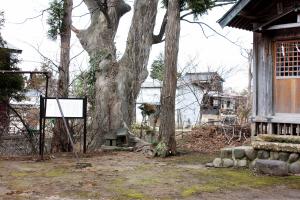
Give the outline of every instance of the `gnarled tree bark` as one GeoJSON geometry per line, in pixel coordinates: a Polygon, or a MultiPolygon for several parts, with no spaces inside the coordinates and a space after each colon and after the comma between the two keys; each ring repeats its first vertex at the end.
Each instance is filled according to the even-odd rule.
{"type": "Polygon", "coordinates": [[[102,145],[104,135],[110,133],[114,134],[117,129],[130,126],[133,118],[135,103],[138,94],[142,83],[146,78],[148,73],[146,69],[153,40],[153,33],[156,17],[158,0],[136,0],[134,3],[134,13],[127,40],[127,46],[124,55],[118,62],[116,58],[116,48],[114,42],[115,37],[118,27],[120,18],[132,8],[122,0],[109,0],[105,1],[106,5],[99,6],[99,0],[84,0],[91,14],[91,23],[87,30],[78,30],[73,28],[83,47],[87,51],[97,68],[95,88],[96,97],[93,118],[92,127],[94,135],[90,148],[98,148],[102,145]]]}

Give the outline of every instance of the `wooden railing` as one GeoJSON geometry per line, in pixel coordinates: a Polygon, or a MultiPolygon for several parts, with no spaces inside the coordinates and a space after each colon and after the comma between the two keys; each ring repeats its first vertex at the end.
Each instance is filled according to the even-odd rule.
{"type": "Polygon", "coordinates": [[[300,124],[284,123],[272,123],[260,122],[256,122],[255,125],[254,136],[256,136],[260,134],[266,134],[283,135],[300,136],[300,124]]]}

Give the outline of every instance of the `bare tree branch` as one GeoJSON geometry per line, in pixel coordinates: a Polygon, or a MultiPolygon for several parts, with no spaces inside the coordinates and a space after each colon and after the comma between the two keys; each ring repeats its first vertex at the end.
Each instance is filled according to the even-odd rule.
{"type": "Polygon", "coordinates": [[[40,17],[44,15],[44,13],[50,9],[51,8],[48,8],[43,10],[42,9],[41,13],[35,16],[26,18],[22,21],[20,22],[8,22],[6,23],[15,24],[23,24],[27,22],[28,20],[32,20],[40,17]]]}
{"type": "Polygon", "coordinates": [[[166,12],[163,19],[161,26],[160,31],[158,35],[153,35],[153,44],[157,44],[162,42],[163,40],[163,38],[165,31],[167,23],[167,10],[166,12]]]}
{"type": "MultiPolygon", "coordinates": [[[[27,43],[25,43],[34,49],[42,58],[48,61],[59,70],[63,70],[59,68],[61,67],[57,64],[51,59],[44,55],[39,49],[40,48],[38,48],[31,44],[27,43]]],[[[57,72],[59,71],[52,69],[57,72]]]]}
{"type": "Polygon", "coordinates": [[[205,26],[208,28],[218,35],[219,36],[223,38],[231,43],[236,46],[242,49],[243,49],[243,47],[237,43],[233,41],[224,35],[220,33],[213,28],[209,25],[203,22],[196,21],[192,21],[185,19],[183,19],[181,20],[192,24],[196,24],[200,26],[201,28],[203,24],[205,26]]]}
{"type": "Polygon", "coordinates": [[[76,27],[72,25],[71,28],[71,29],[75,34],[79,34],[80,30],[76,28],[76,27]]]}

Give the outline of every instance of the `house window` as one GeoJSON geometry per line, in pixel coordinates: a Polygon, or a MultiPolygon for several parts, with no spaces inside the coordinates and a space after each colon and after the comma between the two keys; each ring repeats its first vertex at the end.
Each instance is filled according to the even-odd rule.
{"type": "Polygon", "coordinates": [[[281,41],[275,43],[275,64],[276,76],[277,78],[300,77],[300,41],[281,41]]]}
{"type": "Polygon", "coordinates": [[[229,109],[231,105],[231,103],[232,102],[228,101],[226,103],[226,108],[229,109]]]}
{"type": "Polygon", "coordinates": [[[213,107],[218,107],[219,105],[219,101],[216,99],[214,99],[213,102],[213,107]]]}

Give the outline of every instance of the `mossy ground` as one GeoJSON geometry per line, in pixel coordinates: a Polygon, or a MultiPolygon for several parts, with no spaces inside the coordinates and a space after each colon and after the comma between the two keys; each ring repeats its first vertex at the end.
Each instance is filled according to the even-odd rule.
{"type": "Polygon", "coordinates": [[[256,175],[246,169],[206,169],[203,164],[212,160],[215,155],[209,154],[190,153],[165,159],[159,159],[145,158],[143,155],[130,152],[119,152],[82,159],[82,162],[92,163],[92,167],[81,169],[76,169],[74,159],[66,157],[60,157],[46,162],[18,161],[0,161],[0,199],[44,199],[48,197],[75,199],[147,199],[195,199],[213,197],[209,195],[222,195],[222,199],[233,199],[225,192],[236,193],[241,193],[251,198],[251,190],[255,190],[252,195],[261,193],[267,195],[265,191],[271,191],[270,193],[278,193],[278,198],[283,197],[285,191],[288,193],[293,190],[297,198],[300,197],[300,176],[294,176],[282,177],[260,176],[256,175]],[[278,187],[283,187],[283,189],[278,189],[278,187]]]}

